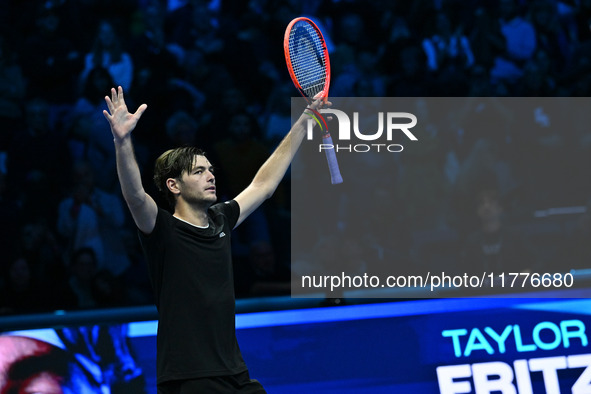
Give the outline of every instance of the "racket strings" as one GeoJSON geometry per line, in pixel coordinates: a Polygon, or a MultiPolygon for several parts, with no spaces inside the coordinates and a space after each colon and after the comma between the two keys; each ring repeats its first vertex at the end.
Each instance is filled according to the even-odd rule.
{"type": "Polygon", "coordinates": [[[324,90],[326,79],[326,61],[323,48],[323,42],[321,38],[313,27],[307,23],[303,22],[294,26],[290,32],[289,41],[289,51],[293,72],[304,93],[309,97],[313,97],[324,90]]]}

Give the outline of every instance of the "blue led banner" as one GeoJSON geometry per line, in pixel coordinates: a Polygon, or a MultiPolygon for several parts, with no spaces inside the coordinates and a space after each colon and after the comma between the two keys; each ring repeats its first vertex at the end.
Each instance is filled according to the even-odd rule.
{"type": "MultiPolygon", "coordinates": [[[[459,394],[464,393],[518,394],[557,393],[591,393],[591,350],[589,346],[591,303],[588,290],[562,294],[561,298],[447,299],[408,301],[239,314],[236,318],[238,340],[252,376],[261,381],[269,393],[421,393],[459,394]]],[[[4,385],[8,384],[17,363],[21,374],[27,367],[29,379],[19,380],[20,384],[37,381],[33,377],[45,376],[46,383],[61,384],[64,393],[87,393],[155,393],[156,320],[122,324],[15,331],[1,334],[0,363],[4,385]],[[36,350],[14,355],[17,348],[36,350]]]]}

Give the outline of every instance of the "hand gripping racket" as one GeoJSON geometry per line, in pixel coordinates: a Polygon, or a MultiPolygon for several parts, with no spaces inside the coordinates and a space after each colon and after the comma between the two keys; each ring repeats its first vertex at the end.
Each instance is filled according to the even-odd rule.
{"type": "MultiPolygon", "coordinates": [[[[310,105],[314,99],[327,99],[330,82],[330,65],[328,51],[322,33],[313,21],[307,18],[300,17],[291,21],[287,27],[284,37],[284,51],[289,74],[295,86],[310,105]]],[[[339,168],[332,139],[328,130],[326,122],[319,112],[314,109],[308,108],[312,113],[311,115],[320,126],[323,133],[323,143],[333,147],[325,150],[331,177],[331,184],[343,183],[339,168]]]]}

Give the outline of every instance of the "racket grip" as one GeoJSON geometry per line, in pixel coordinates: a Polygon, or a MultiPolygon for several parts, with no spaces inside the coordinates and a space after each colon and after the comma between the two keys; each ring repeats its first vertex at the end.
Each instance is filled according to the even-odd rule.
{"type": "Polygon", "coordinates": [[[325,152],[328,163],[329,170],[331,178],[331,184],[339,184],[343,182],[335,152],[334,146],[332,139],[330,135],[323,136],[323,143],[328,145],[333,146],[333,148],[329,149],[325,149],[325,152]]]}

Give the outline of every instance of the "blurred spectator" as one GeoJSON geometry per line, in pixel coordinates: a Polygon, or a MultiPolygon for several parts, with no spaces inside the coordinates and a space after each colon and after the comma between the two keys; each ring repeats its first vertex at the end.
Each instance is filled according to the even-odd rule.
{"type": "MultiPolygon", "coordinates": [[[[397,215],[393,218],[378,211],[372,210],[370,214],[366,212],[358,212],[350,217],[348,226],[360,229],[359,234],[363,234],[359,237],[364,249],[362,256],[356,256],[361,261],[366,261],[368,265],[368,272],[379,272],[387,266],[395,265],[397,274],[411,272],[413,268],[410,258],[411,234],[409,227],[408,218],[403,215],[397,215]]],[[[371,202],[376,206],[398,206],[403,203],[397,198],[393,185],[382,184],[370,192],[371,202]]],[[[352,208],[358,201],[350,202],[349,212],[356,211],[352,208]]],[[[355,245],[352,250],[358,250],[359,245],[355,245]]]]}
{"type": "Polygon", "coordinates": [[[115,85],[122,86],[124,90],[129,90],[132,83],[134,72],[134,64],[132,59],[125,47],[126,40],[124,35],[119,31],[114,23],[103,19],[99,24],[97,29],[94,43],[89,53],[86,54],[84,60],[84,68],[80,76],[80,85],[83,86],[91,70],[98,67],[103,67],[108,71],[112,78],[115,85]]]}
{"type": "Polygon", "coordinates": [[[73,160],[82,160],[88,162],[96,176],[97,185],[108,192],[118,188],[115,158],[112,136],[104,126],[104,117],[101,110],[106,109],[104,98],[115,84],[106,68],[98,67],[91,70],[86,80],[83,91],[73,107],[69,115],[68,130],[68,144],[73,160]]]}
{"type": "MultiPolygon", "coordinates": [[[[138,85],[145,86],[147,81],[165,81],[171,76],[175,75],[175,71],[178,72],[175,67],[181,60],[178,56],[178,51],[173,44],[170,44],[170,39],[165,32],[165,20],[167,15],[164,4],[158,1],[149,1],[147,5],[138,9],[136,15],[134,26],[132,28],[132,40],[133,44],[130,50],[135,63],[136,77],[135,89],[138,89],[138,85]]],[[[159,87],[150,85],[151,88],[159,89],[159,87]]]]}
{"type": "Polygon", "coordinates": [[[30,264],[32,279],[43,293],[42,298],[42,307],[50,311],[72,309],[76,304],[76,300],[67,283],[68,272],[63,259],[63,250],[52,227],[45,223],[43,218],[37,218],[36,220],[23,224],[20,229],[19,252],[30,264]]]}
{"type": "Polygon", "coordinates": [[[8,147],[13,135],[21,126],[21,122],[23,114],[25,93],[26,93],[26,83],[21,67],[13,50],[10,46],[10,42],[0,32],[0,121],[3,126],[0,135],[0,151],[5,151],[8,147]]]}
{"type": "MultiPolygon", "coordinates": [[[[478,153],[473,153],[477,143],[481,141],[482,147],[491,147],[490,142],[498,151],[502,151],[512,141],[513,135],[519,132],[518,128],[514,126],[515,114],[512,108],[510,108],[511,102],[492,96],[475,94],[475,95],[462,99],[462,103],[450,113],[454,118],[454,131],[459,134],[459,140],[455,147],[458,159],[462,162],[471,156],[478,161],[478,153]]],[[[493,88],[481,68],[477,67],[473,79],[475,84],[472,88],[472,93],[494,93],[493,88]]],[[[464,166],[469,169],[469,165],[464,166]]]]}
{"type": "Polygon", "coordinates": [[[390,30],[386,40],[383,41],[379,50],[382,57],[382,72],[387,79],[392,79],[394,74],[400,74],[403,69],[405,61],[400,61],[402,58],[402,51],[407,47],[412,45],[416,46],[420,44],[419,38],[414,38],[405,18],[401,16],[393,17],[389,18],[384,15],[384,29],[390,30]]]}
{"type": "Polygon", "coordinates": [[[535,269],[537,264],[533,254],[529,249],[527,242],[519,232],[511,229],[507,224],[504,214],[504,204],[497,190],[492,186],[481,185],[481,187],[474,189],[473,204],[470,208],[476,219],[476,226],[467,237],[461,253],[461,272],[492,272],[496,273],[507,272],[518,272],[535,269]]]}
{"type": "Polygon", "coordinates": [[[277,295],[285,295],[290,294],[291,283],[289,266],[286,264],[277,260],[276,253],[273,249],[271,243],[264,241],[259,241],[250,245],[250,251],[247,260],[235,266],[235,283],[237,294],[244,297],[277,295]]]}
{"type": "Polygon", "coordinates": [[[434,85],[434,81],[432,76],[426,72],[426,61],[424,52],[418,44],[416,45],[411,43],[407,46],[405,46],[400,50],[399,57],[399,62],[401,69],[401,73],[394,76],[391,80],[387,91],[389,96],[404,97],[424,97],[428,96],[434,85]]]}
{"type": "Polygon", "coordinates": [[[43,303],[45,296],[41,290],[39,282],[35,281],[31,266],[25,257],[18,257],[13,259],[7,266],[3,267],[3,275],[5,282],[0,295],[0,313],[5,314],[11,314],[40,312],[43,308],[43,303]]]}
{"type": "Polygon", "coordinates": [[[216,157],[224,160],[226,170],[220,178],[220,186],[225,196],[235,196],[245,188],[250,182],[258,169],[264,162],[268,155],[269,149],[260,139],[254,118],[246,113],[237,113],[229,118],[227,124],[227,136],[221,139],[213,147],[213,152],[216,157]]]}
{"type": "Polygon", "coordinates": [[[458,182],[460,190],[469,191],[477,184],[484,175],[491,176],[498,186],[498,189],[502,196],[510,195],[518,186],[514,169],[514,163],[507,160],[506,156],[503,151],[503,146],[497,141],[492,141],[484,138],[477,140],[467,158],[462,162],[458,182]]]}
{"type": "Polygon", "coordinates": [[[501,55],[495,58],[495,63],[491,72],[491,77],[496,81],[500,80],[513,83],[523,76],[523,68],[526,61],[531,59],[537,46],[536,37],[536,31],[534,25],[522,16],[523,11],[520,6],[517,0],[500,0],[499,8],[501,31],[505,38],[506,42],[505,52],[501,55]]]}
{"type": "Polygon", "coordinates": [[[91,291],[93,297],[96,301],[96,306],[103,308],[111,308],[125,306],[129,305],[129,300],[126,293],[126,290],[120,278],[116,277],[109,271],[104,269],[99,271],[93,276],[91,291]]]}
{"type": "Polygon", "coordinates": [[[77,83],[77,75],[82,71],[83,63],[82,55],[72,41],[69,35],[64,34],[72,25],[71,21],[64,20],[58,9],[46,3],[40,3],[35,10],[26,10],[34,13],[34,29],[27,37],[21,52],[22,64],[28,83],[27,88],[29,97],[39,97],[50,104],[50,122],[53,126],[58,127],[67,105],[73,104],[74,99],[70,93],[76,91],[77,83]]]}
{"type": "Polygon", "coordinates": [[[99,230],[104,246],[104,261],[100,261],[100,268],[105,269],[117,277],[123,274],[129,268],[130,263],[125,243],[125,238],[130,236],[130,229],[125,227],[126,221],[122,199],[116,194],[107,192],[95,185],[95,181],[96,177],[92,168],[87,161],[74,164],[74,182],[83,184],[89,189],[89,202],[98,215],[99,230]]]}
{"type": "Polygon", "coordinates": [[[442,227],[446,221],[445,203],[451,190],[450,186],[444,177],[444,165],[448,148],[443,144],[442,123],[436,121],[437,108],[431,103],[421,98],[417,98],[412,101],[412,111],[424,124],[424,131],[421,137],[421,144],[416,146],[403,158],[403,167],[395,193],[405,202],[404,216],[406,214],[411,231],[442,227]]]}
{"type": "Polygon", "coordinates": [[[184,146],[193,146],[197,145],[197,139],[198,123],[194,118],[184,111],[177,111],[172,115],[170,116],[166,123],[166,133],[170,142],[170,148],[174,148],[184,146]]]}
{"type": "MultiPolygon", "coordinates": [[[[227,128],[229,135],[213,146],[214,162],[224,160],[224,171],[216,175],[220,198],[225,199],[234,198],[248,185],[268,156],[269,148],[259,139],[254,118],[245,113],[238,113],[229,118],[227,128]]],[[[252,213],[237,230],[232,238],[233,246],[233,252],[240,258],[245,258],[249,251],[249,244],[259,240],[270,241],[269,223],[264,210],[260,209],[252,213]]]]}
{"type": "Polygon", "coordinates": [[[7,180],[23,208],[24,220],[31,218],[43,218],[50,222],[55,222],[55,208],[60,197],[59,192],[47,193],[53,183],[66,173],[70,160],[64,136],[61,131],[52,129],[49,122],[49,107],[46,101],[39,99],[32,99],[27,102],[25,110],[25,119],[26,123],[23,130],[19,130],[15,133],[7,153],[7,180]]]}
{"type": "MultiPolygon", "coordinates": [[[[153,124],[152,130],[158,130],[164,123],[166,116],[172,111],[178,109],[187,104],[182,96],[170,93],[174,90],[170,85],[173,78],[180,80],[184,72],[182,67],[184,58],[182,48],[178,44],[171,42],[165,31],[165,22],[167,15],[165,2],[150,0],[136,11],[134,20],[131,28],[132,32],[129,49],[131,55],[134,62],[134,70],[133,89],[127,92],[126,98],[140,97],[152,106],[163,109],[163,111],[149,111],[144,115],[152,119],[148,123],[153,124]]],[[[155,143],[155,136],[149,132],[137,137],[141,140],[155,143]]]]}
{"type": "Polygon", "coordinates": [[[44,234],[41,229],[28,225],[22,230],[23,236],[22,248],[10,256],[10,263],[2,265],[4,282],[0,289],[0,309],[5,313],[27,313],[60,310],[73,308],[75,304],[75,299],[65,280],[65,275],[61,261],[54,255],[56,251],[49,250],[43,239],[44,234]],[[36,230],[38,234],[28,234],[36,230]]]}
{"type": "Polygon", "coordinates": [[[98,269],[97,260],[93,249],[87,247],[83,247],[74,251],[70,257],[69,271],[70,271],[68,282],[69,287],[76,297],[76,308],[86,309],[96,307],[98,303],[93,293],[93,282],[98,269]]]}
{"type": "Polygon", "coordinates": [[[582,0],[577,2],[576,6],[573,11],[574,17],[573,15],[574,23],[572,36],[575,36],[578,43],[583,43],[591,41],[591,0],[582,0]]]}
{"type": "Polygon", "coordinates": [[[64,238],[67,245],[66,250],[71,251],[83,247],[91,248],[96,255],[100,256],[101,261],[104,253],[103,241],[100,236],[98,220],[97,214],[92,207],[88,203],[89,197],[89,192],[84,185],[77,185],[73,193],[73,197],[69,197],[60,203],[58,213],[58,221],[57,226],[59,234],[64,238]]]}
{"type": "Polygon", "coordinates": [[[506,44],[506,40],[501,31],[500,21],[496,16],[496,10],[486,8],[481,5],[474,10],[474,22],[471,28],[468,32],[468,37],[474,54],[475,62],[478,66],[483,67],[487,76],[490,70],[493,66],[496,58],[505,52],[506,44]]]}
{"type": "MultiPolygon", "coordinates": [[[[210,94],[210,98],[214,100],[219,99],[219,93],[230,87],[234,83],[234,79],[242,77],[234,72],[229,71],[233,66],[243,68],[242,73],[250,77],[251,75],[246,69],[251,62],[239,62],[239,54],[227,48],[217,13],[215,8],[210,7],[208,3],[196,0],[190,0],[167,14],[165,24],[165,33],[167,38],[169,50],[174,53],[182,70],[172,81],[183,95],[189,95],[188,100],[179,100],[175,97],[175,103],[169,108],[184,109],[191,112],[192,107],[184,107],[190,103],[196,102],[195,98],[204,94],[198,91],[205,88],[210,94]],[[231,54],[236,57],[233,62],[228,62],[225,57],[231,54]]],[[[234,32],[236,21],[227,27],[234,32]]]]}
{"type": "Polygon", "coordinates": [[[434,33],[423,39],[422,46],[427,58],[427,67],[430,72],[434,74],[437,85],[437,91],[434,93],[439,95],[460,96],[465,96],[468,89],[469,84],[466,83],[465,72],[473,66],[475,61],[472,51],[470,43],[463,31],[464,28],[463,23],[453,27],[449,17],[444,11],[438,11],[435,16],[434,29],[434,33]]]}
{"type": "Polygon", "coordinates": [[[451,25],[449,18],[443,11],[436,14],[435,27],[435,31],[433,35],[424,39],[422,44],[427,58],[428,69],[432,71],[443,71],[447,69],[456,70],[463,70],[472,66],[475,60],[470,44],[467,38],[463,33],[463,26],[461,25],[454,29],[451,25]]]}
{"type": "Polygon", "coordinates": [[[57,237],[49,223],[45,223],[44,218],[38,218],[22,223],[20,227],[20,237],[18,241],[19,251],[27,260],[33,269],[34,280],[38,282],[58,282],[62,279],[64,274],[62,256],[62,249],[58,241],[57,237]]]}
{"type": "Polygon", "coordinates": [[[545,62],[546,72],[555,77],[558,73],[563,71],[571,55],[572,46],[569,38],[561,21],[557,0],[540,0],[532,3],[529,10],[530,14],[529,17],[535,29],[536,37],[537,49],[542,50],[546,53],[548,58],[553,59],[552,62],[545,62]]]}
{"type": "Polygon", "coordinates": [[[475,65],[471,70],[470,75],[471,83],[467,93],[467,97],[478,97],[505,96],[507,92],[502,92],[502,83],[498,83],[494,85],[491,82],[489,74],[485,67],[480,65],[475,65]],[[501,89],[497,89],[500,87],[501,89]]]}
{"type": "Polygon", "coordinates": [[[277,146],[283,138],[285,134],[285,130],[289,130],[291,123],[291,117],[290,106],[283,102],[284,98],[297,95],[297,91],[289,81],[284,81],[284,83],[277,83],[269,96],[264,110],[265,118],[263,130],[264,139],[269,142],[269,146],[277,146]]]}
{"type": "Polygon", "coordinates": [[[219,20],[205,1],[189,0],[182,6],[174,10],[167,15],[166,26],[166,34],[170,41],[179,45],[186,50],[194,49],[207,55],[212,55],[221,51],[223,47],[223,42],[220,38],[217,30],[219,27],[219,20]]]}
{"type": "MultiPolygon", "coordinates": [[[[234,86],[232,87],[223,92],[221,98],[222,105],[224,109],[224,113],[230,118],[235,115],[239,115],[246,114],[253,117],[256,113],[252,107],[248,97],[245,93],[234,86]]],[[[249,130],[252,132],[257,132],[257,130],[249,130]]],[[[253,122],[252,126],[256,125],[253,122]]],[[[223,139],[222,137],[217,139],[223,139]]]]}
{"type": "Polygon", "coordinates": [[[71,193],[71,197],[68,197],[59,204],[57,227],[59,233],[64,239],[67,246],[66,249],[69,253],[83,247],[92,249],[95,255],[95,259],[103,261],[104,253],[104,247],[99,228],[98,215],[92,205],[90,191],[87,185],[79,183],[74,185],[71,193]]]}
{"type": "MultiPolygon", "coordinates": [[[[328,231],[323,231],[319,227],[315,231],[303,235],[307,236],[305,240],[300,237],[297,238],[296,242],[303,242],[296,250],[299,252],[293,257],[292,264],[292,275],[313,274],[324,275],[336,272],[334,268],[335,261],[339,261],[341,254],[341,240],[337,233],[328,231]]],[[[338,297],[342,295],[342,290],[337,287],[333,292],[338,294],[325,294],[328,296],[338,297]]],[[[315,289],[312,291],[324,291],[329,293],[331,289],[315,289]]],[[[343,268],[338,264],[338,269],[342,272],[343,268]]]]}
{"type": "Polygon", "coordinates": [[[79,162],[74,165],[72,172],[72,181],[73,189],[71,196],[64,199],[59,205],[58,228],[61,234],[68,240],[70,249],[75,250],[81,247],[91,247],[95,253],[99,269],[106,269],[114,275],[119,276],[129,267],[130,263],[122,238],[125,231],[124,226],[125,218],[122,203],[118,196],[106,192],[95,186],[93,171],[88,162],[79,162]]]}
{"type": "Polygon", "coordinates": [[[524,75],[515,88],[515,92],[516,96],[544,97],[556,95],[556,89],[557,89],[555,77],[556,73],[551,69],[552,67],[548,53],[544,49],[539,49],[532,60],[527,63],[524,68],[524,75]]]}
{"type": "MultiPolygon", "coordinates": [[[[220,19],[221,24],[218,30],[218,35],[223,41],[223,52],[229,54],[238,61],[224,61],[232,77],[234,86],[243,92],[256,91],[258,93],[249,98],[250,105],[259,105],[258,100],[268,97],[278,76],[277,59],[274,55],[272,38],[274,34],[278,33],[275,29],[274,13],[262,13],[256,8],[261,6],[252,1],[247,5],[245,1],[243,5],[224,6],[232,13],[220,19]],[[261,62],[245,62],[237,59],[259,58],[261,62]],[[266,23],[261,21],[266,19],[266,23]]],[[[281,9],[283,4],[277,4],[277,10],[281,9]]]]}
{"type": "Polygon", "coordinates": [[[123,241],[130,260],[130,266],[119,279],[125,288],[125,292],[131,305],[146,305],[153,302],[153,294],[149,276],[146,267],[145,258],[137,241],[137,236],[135,230],[123,238],[123,241]]]}
{"type": "Polygon", "coordinates": [[[334,39],[336,46],[334,51],[330,54],[333,77],[333,81],[331,85],[331,95],[338,97],[350,97],[354,95],[354,86],[362,76],[361,71],[358,66],[357,49],[361,49],[360,43],[365,33],[365,22],[360,16],[354,13],[348,13],[337,21],[336,26],[334,39]]]}

